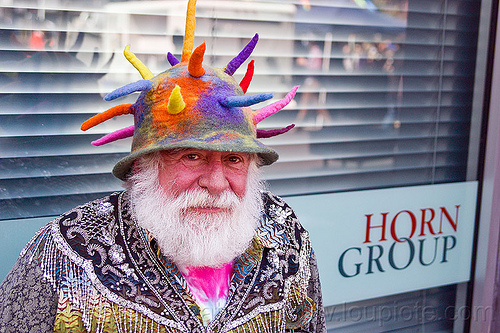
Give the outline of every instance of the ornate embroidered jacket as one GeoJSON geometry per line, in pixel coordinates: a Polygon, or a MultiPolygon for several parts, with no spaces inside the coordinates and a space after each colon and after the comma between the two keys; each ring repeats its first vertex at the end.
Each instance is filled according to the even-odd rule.
{"type": "Polygon", "coordinates": [[[137,224],[132,216],[127,192],[122,192],[89,203],[69,211],[40,230],[22,252],[18,261],[0,287],[0,332],[242,332],[325,332],[325,326],[318,273],[308,234],[301,226],[292,210],[282,199],[267,192],[263,194],[265,208],[253,241],[248,250],[236,259],[231,279],[227,304],[207,327],[203,326],[200,311],[184,279],[174,264],[164,257],[160,258],[147,240],[145,233],[137,224]]]}

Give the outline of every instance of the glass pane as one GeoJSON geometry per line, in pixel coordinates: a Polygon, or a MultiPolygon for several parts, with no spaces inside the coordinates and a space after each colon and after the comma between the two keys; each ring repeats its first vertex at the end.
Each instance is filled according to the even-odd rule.
{"type": "MultiPolygon", "coordinates": [[[[261,129],[278,128],[295,122],[296,128],[284,135],[263,140],[281,154],[281,161],[263,171],[272,189],[280,195],[290,195],[464,180],[465,173],[479,1],[459,1],[375,0],[371,1],[226,1],[198,1],[195,46],[205,40],[207,44],[205,63],[223,68],[258,31],[261,39],[252,56],[257,69],[248,93],[275,92],[274,101],[282,97],[295,85],[301,85],[296,97],[286,109],[258,124],[261,129]]],[[[109,172],[113,164],[129,150],[130,138],[99,147],[92,147],[89,142],[133,123],[130,116],[119,117],[84,132],[78,128],[84,120],[117,104],[133,103],[137,96],[129,96],[118,101],[104,102],[102,96],[123,85],[139,80],[140,76],[121,54],[125,45],[130,44],[134,53],[156,74],[170,67],[165,55],[168,51],[179,57],[182,49],[185,13],[185,1],[127,1],[121,2],[95,1],[17,1],[0,8],[0,171],[0,203],[15,210],[0,210],[0,219],[28,216],[30,198],[44,197],[49,210],[59,214],[64,208],[56,203],[64,197],[107,192],[120,188],[109,172]]],[[[234,77],[239,81],[244,73],[243,65],[234,77]]]]}

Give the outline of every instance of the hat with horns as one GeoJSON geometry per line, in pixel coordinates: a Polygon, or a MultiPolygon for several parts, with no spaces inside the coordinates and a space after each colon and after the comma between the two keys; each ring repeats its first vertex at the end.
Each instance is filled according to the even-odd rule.
{"type": "Polygon", "coordinates": [[[169,52],[166,57],[173,67],[156,76],[126,47],[124,53],[126,58],[139,72],[143,79],[115,90],[105,96],[105,100],[109,101],[134,92],[141,92],[135,103],[118,105],[85,121],[80,128],[84,131],[116,116],[127,114],[134,114],[134,125],[109,134],[91,143],[97,146],[128,137],[133,136],[131,153],[116,163],[112,173],[118,178],[125,180],[135,159],[150,152],[177,148],[193,148],[220,151],[227,151],[257,153],[265,166],[271,164],[278,159],[278,153],[263,144],[256,139],[270,137],[290,131],[294,124],[281,129],[263,130],[255,128],[258,123],[282,109],[292,100],[298,87],[294,87],[283,99],[257,110],[252,110],[250,106],[272,98],[272,94],[245,95],[252,78],[254,69],[253,60],[248,65],[246,74],[238,85],[232,75],[249,57],[256,45],[258,38],[257,33],[238,55],[229,62],[225,68],[214,68],[202,65],[205,49],[205,42],[193,50],[194,38],[196,0],[189,0],[188,4],[184,42],[180,61],[169,52]]]}

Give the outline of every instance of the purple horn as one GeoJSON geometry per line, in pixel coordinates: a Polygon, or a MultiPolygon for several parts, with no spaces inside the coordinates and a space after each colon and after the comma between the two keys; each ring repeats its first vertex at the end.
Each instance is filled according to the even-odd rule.
{"type": "Polygon", "coordinates": [[[250,41],[237,56],[230,61],[227,65],[224,71],[226,73],[230,75],[233,75],[238,68],[244,63],[251,54],[253,51],[257,43],[259,38],[258,34],[255,34],[253,38],[250,41]]]}

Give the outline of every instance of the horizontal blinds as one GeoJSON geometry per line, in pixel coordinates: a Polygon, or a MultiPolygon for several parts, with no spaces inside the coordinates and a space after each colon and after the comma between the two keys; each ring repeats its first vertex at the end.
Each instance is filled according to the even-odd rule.
{"type": "MultiPolygon", "coordinates": [[[[207,43],[206,63],[223,68],[257,31],[261,39],[252,57],[256,65],[255,76],[248,93],[274,92],[276,100],[282,97],[296,84],[301,86],[294,101],[284,110],[258,125],[267,130],[295,123],[297,127],[288,134],[262,140],[280,153],[280,161],[265,169],[264,175],[273,191],[283,196],[465,180],[479,2],[454,0],[440,1],[405,0],[365,1],[218,1],[198,0],[195,44],[207,43]]],[[[103,102],[102,96],[114,89],[140,79],[139,73],[123,58],[122,50],[128,43],[137,56],[156,74],[168,68],[165,54],[169,51],[179,57],[182,46],[186,1],[31,1],[6,2],[0,9],[0,220],[55,215],[78,204],[120,189],[122,184],[109,173],[115,162],[129,152],[131,140],[127,139],[100,147],[93,147],[90,142],[110,132],[131,125],[132,117],[122,116],[83,133],[79,128],[84,120],[117,104],[133,102],[136,96],[129,96],[116,102],[103,102]]],[[[239,81],[244,73],[243,66],[234,76],[239,81]]]]}

